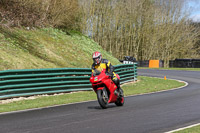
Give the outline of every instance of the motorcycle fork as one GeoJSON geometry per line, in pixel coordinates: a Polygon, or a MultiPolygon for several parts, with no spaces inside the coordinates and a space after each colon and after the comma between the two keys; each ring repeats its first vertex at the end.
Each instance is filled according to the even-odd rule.
{"type": "Polygon", "coordinates": [[[109,99],[108,91],[107,90],[105,86],[103,90],[103,95],[104,101],[108,101],[109,99]]]}

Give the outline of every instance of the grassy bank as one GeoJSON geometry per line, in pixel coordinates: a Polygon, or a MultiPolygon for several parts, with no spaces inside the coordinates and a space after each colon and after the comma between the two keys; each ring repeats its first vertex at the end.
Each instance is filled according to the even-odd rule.
{"type": "MultiPolygon", "coordinates": [[[[27,100],[15,101],[10,103],[2,104],[1,102],[0,107],[0,112],[7,112],[21,110],[34,108],[45,107],[54,105],[58,105],[72,103],[91,100],[96,100],[96,94],[92,91],[85,91],[83,92],[78,92],[65,94],[53,96],[46,96],[38,97],[35,99],[27,100]]],[[[138,78],[138,82],[134,83],[131,83],[124,85],[123,86],[125,96],[147,93],[170,89],[182,86],[184,85],[184,83],[173,80],[166,80],[157,78],[145,77],[142,76],[138,78]]]]}
{"type": "Polygon", "coordinates": [[[64,32],[60,30],[51,28],[37,29],[33,29],[29,30],[20,28],[8,29],[0,27],[0,70],[15,69],[52,68],[75,67],[80,68],[90,68],[92,63],[92,53],[95,51],[99,51],[102,53],[103,57],[109,59],[113,65],[120,64],[120,62],[109,53],[103,50],[101,46],[100,46],[95,42],[89,38],[77,32],[71,31],[64,32]]]}

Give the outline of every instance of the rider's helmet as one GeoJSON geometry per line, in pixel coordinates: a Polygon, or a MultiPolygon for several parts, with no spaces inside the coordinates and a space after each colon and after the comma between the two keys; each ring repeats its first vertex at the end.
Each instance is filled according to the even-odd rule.
{"type": "Polygon", "coordinates": [[[101,53],[97,51],[93,53],[92,57],[95,64],[98,65],[101,63],[102,57],[101,53]]]}

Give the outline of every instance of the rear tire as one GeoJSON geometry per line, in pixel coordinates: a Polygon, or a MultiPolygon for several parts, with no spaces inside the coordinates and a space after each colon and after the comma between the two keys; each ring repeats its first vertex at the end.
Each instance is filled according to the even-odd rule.
{"type": "Polygon", "coordinates": [[[102,90],[97,90],[97,98],[99,103],[101,107],[101,108],[106,109],[107,108],[108,100],[108,96],[106,91],[105,88],[102,90]]]}

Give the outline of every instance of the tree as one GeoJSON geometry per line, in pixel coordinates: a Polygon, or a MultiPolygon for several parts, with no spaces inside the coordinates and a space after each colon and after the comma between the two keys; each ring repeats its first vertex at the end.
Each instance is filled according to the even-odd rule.
{"type": "Polygon", "coordinates": [[[133,56],[138,60],[161,59],[165,61],[165,67],[169,66],[168,65],[170,60],[177,58],[186,58],[194,56],[194,46],[197,40],[199,33],[195,28],[188,20],[188,13],[183,11],[185,1],[181,0],[173,1],[175,0],[161,0],[157,1],[151,0],[117,0],[119,1],[111,0],[90,0],[83,8],[83,22],[85,27],[82,28],[82,31],[86,34],[91,35],[91,38],[98,42],[104,49],[111,52],[114,56],[118,58],[122,58],[126,55],[133,56]],[[89,28],[91,30],[84,30],[89,28]]]}

